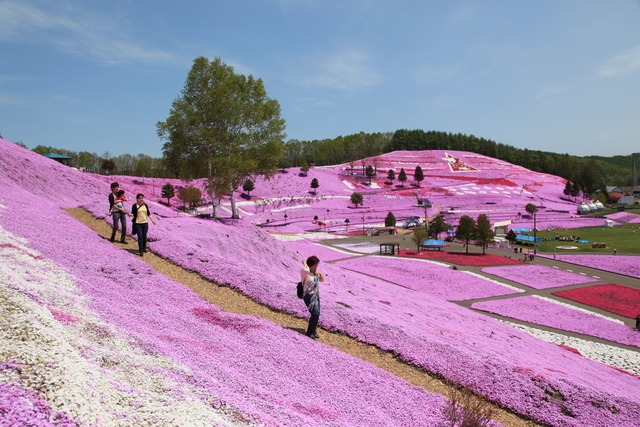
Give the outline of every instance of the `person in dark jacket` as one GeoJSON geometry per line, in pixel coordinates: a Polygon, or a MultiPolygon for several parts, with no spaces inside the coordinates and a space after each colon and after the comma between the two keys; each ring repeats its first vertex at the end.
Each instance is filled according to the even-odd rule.
{"type": "Polygon", "coordinates": [[[115,204],[115,199],[119,190],[119,186],[118,182],[113,182],[111,185],[111,192],[108,197],[109,201],[109,211],[112,217],[112,233],[110,239],[111,242],[114,242],[119,222],[121,226],[121,236],[120,243],[126,243],[126,211],[114,208],[115,204]]]}

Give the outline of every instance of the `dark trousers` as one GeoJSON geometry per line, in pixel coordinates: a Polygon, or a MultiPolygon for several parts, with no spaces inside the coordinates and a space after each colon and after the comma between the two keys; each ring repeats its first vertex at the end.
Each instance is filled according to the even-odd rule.
{"type": "Polygon", "coordinates": [[[135,225],[137,235],[139,251],[141,253],[143,253],[146,248],[147,241],[148,223],[135,223],[134,227],[135,225]]]}
{"type": "Polygon", "coordinates": [[[116,233],[118,229],[118,223],[122,224],[121,225],[121,241],[125,241],[126,233],[126,215],[120,211],[112,212],[112,230],[111,241],[115,240],[116,233]]]}
{"type": "MultiPolygon", "coordinates": [[[[311,316],[310,317],[306,334],[311,335],[316,333],[316,328],[318,323],[320,312],[320,298],[321,297],[317,296],[317,303],[313,309],[310,309],[311,316]]],[[[304,295],[304,301],[307,307],[309,307],[311,302],[312,295],[304,295]]]]}

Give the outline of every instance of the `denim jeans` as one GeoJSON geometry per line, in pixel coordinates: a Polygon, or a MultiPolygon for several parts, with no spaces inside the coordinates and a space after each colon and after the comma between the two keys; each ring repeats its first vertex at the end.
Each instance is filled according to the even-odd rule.
{"type": "Polygon", "coordinates": [[[318,323],[320,312],[320,298],[318,294],[314,294],[310,295],[304,295],[304,301],[309,310],[311,314],[306,334],[309,335],[316,333],[316,328],[318,323]]]}
{"type": "Polygon", "coordinates": [[[112,233],[111,238],[112,242],[115,238],[118,227],[119,221],[121,225],[121,241],[124,241],[126,236],[126,215],[120,211],[116,211],[112,213],[112,233]]]}
{"type": "Polygon", "coordinates": [[[135,223],[136,230],[138,242],[139,252],[143,253],[146,248],[147,238],[148,227],[148,223],[135,223]]]}

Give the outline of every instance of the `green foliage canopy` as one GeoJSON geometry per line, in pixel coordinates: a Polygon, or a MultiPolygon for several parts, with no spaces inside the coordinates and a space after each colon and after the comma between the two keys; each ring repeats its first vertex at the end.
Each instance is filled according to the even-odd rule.
{"type": "Polygon", "coordinates": [[[161,193],[161,197],[167,199],[167,203],[170,204],[170,199],[174,197],[175,195],[175,189],[173,185],[169,183],[166,183],[162,188],[161,193]]]}
{"type": "Polygon", "coordinates": [[[361,193],[355,192],[351,194],[350,199],[351,203],[353,203],[357,208],[357,206],[362,204],[363,202],[363,196],[361,193]]]}
{"type": "MultiPolygon", "coordinates": [[[[203,57],[198,57],[194,61],[180,96],[174,101],[168,119],[157,123],[157,136],[166,141],[163,146],[163,157],[169,167],[181,178],[207,177],[212,201],[216,192],[226,187],[231,195],[247,177],[260,174],[268,176],[274,172],[283,154],[285,121],[280,117],[280,106],[278,102],[268,97],[261,79],[234,73],[234,69],[217,58],[211,61],[203,57]]],[[[237,212],[232,198],[233,217],[237,217],[237,212]]]]}
{"type": "Polygon", "coordinates": [[[455,234],[456,238],[464,241],[465,243],[466,253],[468,253],[469,242],[475,238],[476,226],[475,221],[470,216],[465,215],[460,218],[458,226],[455,234]]]}
{"type": "Polygon", "coordinates": [[[490,220],[486,214],[480,214],[477,219],[476,227],[475,232],[475,239],[476,245],[481,246],[483,250],[483,254],[487,253],[486,252],[486,246],[490,243],[494,242],[495,232],[492,230],[490,220]]]}

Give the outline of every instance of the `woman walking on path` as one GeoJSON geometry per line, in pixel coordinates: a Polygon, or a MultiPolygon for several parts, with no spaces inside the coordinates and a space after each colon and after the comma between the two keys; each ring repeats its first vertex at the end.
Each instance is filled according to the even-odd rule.
{"type": "Polygon", "coordinates": [[[316,256],[310,256],[307,260],[303,260],[303,264],[304,268],[301,270],[300,275],[303,286],[303,295],[304,301],[308,309],[311,314],[307,330],[306,335],[314,339],[320,338],[319,337],[316,332],[316,327],[319,319],[320,311],[319,282],[323,282],[325,279],[325,275],[317,271],[319,260],[316,256]]]}
{"type": "Polygon", "coordinates": [[[146,247],[148,227],[148,218],[152,221],[155,226],[156,223],[147,205],[144,201],[144,194],[137,194],[136,199],[136,203],[132,206],[133,222],[133,226],[136,232],[138,240],[139,255],[142,256],[147,251],[146,247]]]}

